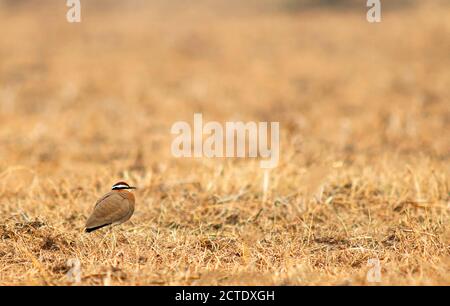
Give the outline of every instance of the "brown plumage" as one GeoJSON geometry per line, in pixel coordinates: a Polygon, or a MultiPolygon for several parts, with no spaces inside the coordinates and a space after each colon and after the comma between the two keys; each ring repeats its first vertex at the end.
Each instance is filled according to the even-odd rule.
{"type": "Polygon", "coordinates": [[[91,232],[93,231],[109,225],[118,225],[130,219],[134,211],[135,205],[135,196],[127,189],[135,189],[135,187],[130,187],[126,182],[119,182],[114,184],[111,191],[98,200],[91,215],[86,222],[86,232],[91,232]]]}

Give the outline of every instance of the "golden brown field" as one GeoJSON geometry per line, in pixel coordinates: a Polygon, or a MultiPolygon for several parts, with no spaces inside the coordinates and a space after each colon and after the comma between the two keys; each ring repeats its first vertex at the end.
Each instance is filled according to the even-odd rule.
{"type": "Polygon", "coordinates": [[[68,260],[78,259],[81,264],[81,284],[248,285],[378,284],[367,281],[368,259],[380,259],[383,285],[450,285],[450,5],[444,1],[428,1],[421,5],[385,7],[380,24],[367,23],[365,4],[348,7],[296,6],[292,1],[196,1],[194,5],[184,1],[130,1],[121,5],[114,1],[82,1],[82,23],[67,23],[65,1],[0,1],[0,285],[70,285],[68,260]],[[201,112],[206,121],[280,121],[281,131],[280,164],[269,172],[267,188],[263,188],[264,173],[256,159],[179,159],[172,157],[170,126],[181,119],[192,123],[194,112],[201,112]],[[111,235],[106,228],[86,235],[82,230],[96,200],[122,178],[138,186],[136,212],[130,221],[115,228],[118,246],[113,251],[111,235]]]}

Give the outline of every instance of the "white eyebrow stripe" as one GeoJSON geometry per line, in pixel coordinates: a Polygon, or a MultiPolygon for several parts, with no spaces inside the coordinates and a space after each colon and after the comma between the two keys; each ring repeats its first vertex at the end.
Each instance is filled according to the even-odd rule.
{"type": "Polygon", "coordinates": [[[129,188],[129,186],[128,185],[120,184],[119,185],[115,185],[114,184],[113,189],[118,188],[129,188]]]}

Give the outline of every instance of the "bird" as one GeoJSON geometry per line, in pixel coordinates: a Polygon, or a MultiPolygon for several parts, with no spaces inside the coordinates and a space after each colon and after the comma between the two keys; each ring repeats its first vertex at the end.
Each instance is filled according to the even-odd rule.
{"type": "Polygon", "coordinates": [[[85,232],[89,233],[109,225],[111,227],[122,223],[130,219],[134,212],[135,206],[135,198],[132,192],[127,190],[136,189],[136,187],[132,187],[124,181],[121,181],[114,184],[111,191],[98,200],[95,205],[92,213],[87,220],[85,227],[85,232]]]}

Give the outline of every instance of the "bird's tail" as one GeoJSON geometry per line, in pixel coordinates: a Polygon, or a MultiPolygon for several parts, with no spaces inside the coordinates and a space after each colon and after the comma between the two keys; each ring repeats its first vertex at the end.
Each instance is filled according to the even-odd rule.
{"type": "Polygon", "coordinates": [[[98,226],[87,228],[86,227],[85,232],[89,233],[96,230],[109,225],[112,223],[108,223],[106,224],[105,224],[98,226]]]}

